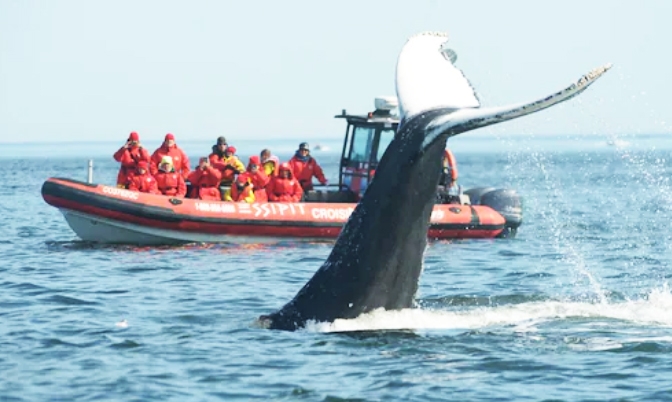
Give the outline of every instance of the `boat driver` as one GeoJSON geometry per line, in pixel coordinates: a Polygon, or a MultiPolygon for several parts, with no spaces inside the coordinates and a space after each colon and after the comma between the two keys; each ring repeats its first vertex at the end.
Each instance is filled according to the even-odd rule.
{"type": "Polygon", "coordinates": [[[309,191],[313,189],[312,179],[313,177],[317,178],[322,185],[326,185],[328,182],[324,175],[321,167],[317,162],[310,154],[308,143],[304,142],[299,145],[299,147],[295,154],[288,163],[291,167],[293,175],[299,181],[304,192],[309,191]]]}
{"type": "Polygon", "coordinates": [[[458,173],[457,166],[455,158],[450,149],[446,148],[444,154],[442,161],[442,170],[438,188],[437,191],[437,197],[440,203],[447,204],[460,204],[461,187],[457,185],[458,173]]]}

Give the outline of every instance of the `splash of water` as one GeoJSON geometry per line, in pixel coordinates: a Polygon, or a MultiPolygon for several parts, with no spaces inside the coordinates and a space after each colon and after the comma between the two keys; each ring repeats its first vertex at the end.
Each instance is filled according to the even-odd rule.
{"type": "Polygon", "coordinates": [[[390,311],[379,309],[352,319],[338,319],[331,323],[309,323],[306,327],[306,331],[315,332],[340,332],[398,330],[478,330],[491,327],[513,327],[515,332],[534,332],[539,324],[553,322],[566,321],[578,318],[592,320],[596,323],[606,320],[620,320],[634,325],[672,327],[672,294],[666,282],[660,289],[654,289],[639,299],[616,302],[593,303],[585,302],[567,302],[551,300],[499,306],[481,306],[469,309],[449,310],[409,309],[390,311]]]}
{"type": "MultiPolygon", "coordinates": [[[[605,302],[607,295],[600,282],[587,264],[580,246],[580,242],[574,237],[574,227],[579,226],[576,221],[575,206],[572,202],[572,195],[575,190],[571,187],[575,181],[565,179],[568,173],[561,168],[556,167],[554,162],[545,151],[527,149],[516,152],[510,152],[507,156],[507,174],[513,177],[513,181],[522,186],[521,192],[525,195],[526,210],[536,211],[539,225],[547,226],[550,240],[555,251],[561,256],[561,260],[569,264],[570,272],[576,275],[574,282],[576,286],[585,279],[590,290],[584,297],[605,302]]],[[[572,172],[573,176],[581,171],[572,172]]]]}

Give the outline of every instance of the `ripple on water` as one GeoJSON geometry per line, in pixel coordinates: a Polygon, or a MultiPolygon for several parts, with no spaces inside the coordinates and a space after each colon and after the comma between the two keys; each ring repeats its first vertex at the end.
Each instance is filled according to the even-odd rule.
{"type": "Polygon", "coordinates": [[[55,295],[46,298],[42,300],[44,302],[48,304],[60,305],[71,306],[96,306],[101,304],[99,302],[89,301],[73,297],[66,296],[60,295],[55,295]]]}
{"type": "Polygon", "coordinates": [[[18,237],[27,238],[32,238],[39,237],[40,233],[42,232],[42,228],[35,226],[22,226],[17,228],[16,229],[16,234],[18,237]]]}
{"type": "Polygon", "coordinates": [[[120,342],[117,342],[110,345],[110,348],[115,349],[131,349],[138,348],[142,346],[141,343],[131,340],[127,340],[127,339],[120,342]]]}
{"type": "MultiPolygon", "coordinates": [[[[0,312],[5,326],[0,330],[1,400],[252,400],[395,400],[426,401],[452,399],[475,400],[586,400],[670,400],[671,336],[667,318],[669,291],[662,291],[657,300],[646,296],[672,278],[670,235],[669,183],[657,180],[672,175],[672,158],[657,155],[667,161],[656,178],[646,174],[657,163],[644,153],[639,164],[612,152],[588,155],[530,152],[517,142],[515,155],[461,154],[460,161],[464,182],[505,183],[524,195],[526,221],[515,239],[499,240],[432,241],[426,251],[425,269],[420,285],[421,305],[430,322],[402,321],[417,329],[340,333],[267,331],[252,325],[258,315],[274,311],[292,298],[327,257],[334,242],[281,241],[271,245],[193,244],[176,247],[107,246],[78,241],[60,213],[42,201],[38,190],[44,178],[54,175],[84,176],[85,159],[59,160],[44,165],[0,158],[0,168],[16,173],[5,177],[10,193],[0,200],[0,223],[6,229],[0,237],[1,255],[0,312]],[[603,297],[596,299],[586,277],[590,276],[603,297]],[[435,324],[444,318],[446,329],[435,324]]],[[[113,182],[119,169],[105,149],[95,176],[113,182]]],[[[340,158],[337,154],[328,168],[337,171],[340,158]]]]}

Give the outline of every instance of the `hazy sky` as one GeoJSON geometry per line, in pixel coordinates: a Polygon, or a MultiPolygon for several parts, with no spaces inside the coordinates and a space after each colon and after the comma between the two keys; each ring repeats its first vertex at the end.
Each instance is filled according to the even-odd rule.
{"type": "Polygon", "coordinates": [[[396,58],[407,37],[423,30],[447,31],[458,57],[457,63],[477,90],[484,107],[533,100],[563,88],[593,68],[612,61],[615,67],[580,97],[535,115],[479,130],[488,134],[518,135],[576,133],[604,134],[671,132],[672,71],[669,42],[672,38],[672,1],[568,1],[510,0],[506,1],[390,0],[180,1],[0,0],[0,142],[123,141],[131,130],[138,130],[143,140],[160,140],[169,131],[179,139],[252,138],[307,138],[342,137],[344,123],[332,117],[343,109],[364,113],[372,109],[375,95],[394,94],[394,73],[396,58]]]}

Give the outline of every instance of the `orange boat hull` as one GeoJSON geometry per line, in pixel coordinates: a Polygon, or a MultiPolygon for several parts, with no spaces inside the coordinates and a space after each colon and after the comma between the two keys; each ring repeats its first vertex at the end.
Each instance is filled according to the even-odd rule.
{"type": "MultiPolygon", "coordinates": [[[[50,178],[43,183],[42,191],[43,199],[49,204],[60,209],[77,235],[84,240],[104,243],[159,244],[198,242],[233,242],[285,238],[331,239],[337,237],[356,204],[346,203],[305,202],[299,203],[239,203],[178,198],[136,192],[103,185],[89,184],[64,178],[50,178]]],[[[505,229],[505,218],[488,206],[440,204],[434,207],[427,237],[434,239],[478,238],[494,238],[505,229]]]]}

